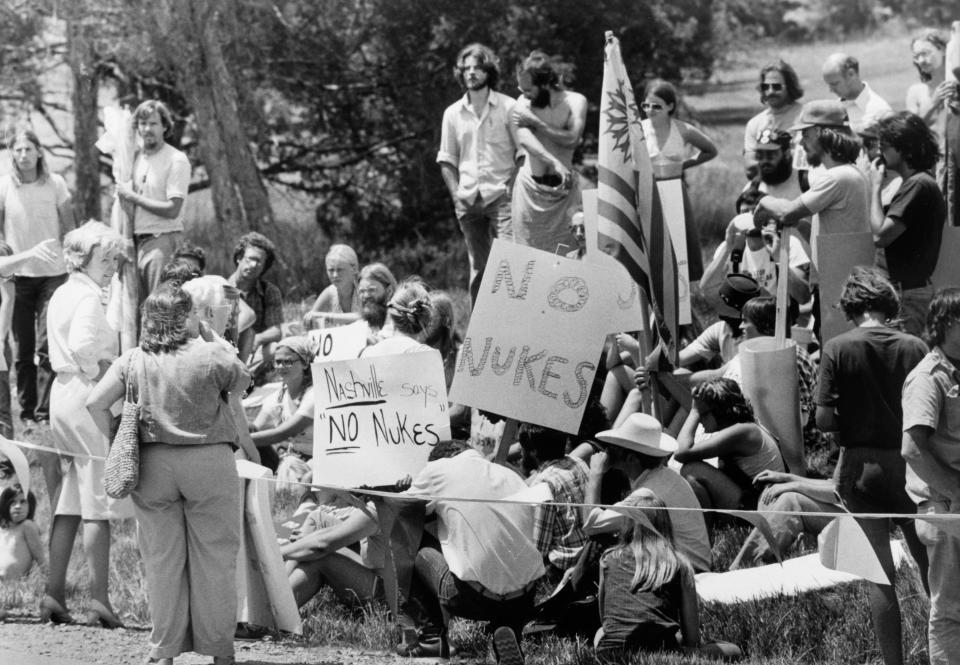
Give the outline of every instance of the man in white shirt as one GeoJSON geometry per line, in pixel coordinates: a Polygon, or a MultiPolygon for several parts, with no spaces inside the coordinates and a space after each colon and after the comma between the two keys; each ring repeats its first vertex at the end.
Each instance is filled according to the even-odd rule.
{"type": "Polygon", "coordinates": [[[132,182],[117,183],[117,193],[133,220],[136,257],[140,282],[140,302],[144,300],[158,284],[163,267],[174,254],[183,232],[183,204],[188,192],[190,180],[190,164],[186,155],[166,142],[173,129],[172,115],[162,101],[150,100],[139,105],[133,115],[140,147],[135,157],[132,182]]]}
{"type": "Polygon", "coordinates": [[[466,245],[470,266],[470,288],[472,303],[476,299],[493,238],[509,231],[511,208],[511,186],[515,171],[516,139],[508,116],[516,100],[495,90],[500,76],[499,60],[490,48],[475,42],[467,46],[458,54],[454,71],[455,78],[466,91],[464,96],[445,110],[442,123],[440,148],[437,157],[443,179],[449,191],[466,245]]]}
{"type": "Polygon", "coordinates": [[[427,514],[436,513],[441,551],[425,547],[418,552],[415,564],[417,583],[414,592],[432,622],[441,626],[439,650],[427,652],[423,644],[401,644],[397,649],[405,655],[450,657],[446,641],[446,627],[451,616],[490,621],[494,630],[494,643],[498,663],[523,663],[517,642],[523,626],[532,616],[536,583],[544,572],[541,555],[531,539],[533,531],[533,510],[528,506],[517,503],[458,502],[434,498],[445,496],[485,500],[503,499],[526,489],[524,480],[509,468],[490,462],[464,442],[446,442],[439,445],[449,448],[446,457],[429,462],[414,479],[406,494],[428,497],[427,514]]]}
{"type": "Polygon", "coordinates": [[[870,88],[868,84],[860,78],[859,61],[854,57],[844,53],[834,53],[827,58],[822,68],[822,78],[832,93],[838,96],[846,109],[852,129],[857,132],[873,124],[887,114],[892,113],[892,108],[886,101],[870,88]]]}

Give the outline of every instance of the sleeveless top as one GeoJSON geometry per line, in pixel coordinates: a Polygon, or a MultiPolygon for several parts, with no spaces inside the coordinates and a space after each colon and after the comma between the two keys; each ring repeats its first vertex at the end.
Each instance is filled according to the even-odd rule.
{"type": "Polygon", "coordinates": [[[765,428],[759,425],[762,436],[762,443],[760,449],[751,455],[732,458],[728,458],[727,463],[731,462],[751,480],[763,470],[769,470],[781,472],[786,471],[776,438],[765,428]]]}
{"type": "Polygon", "coordinates": [[[683,162],[692,155],[693,151],[691,147],[683,138],[679,121],[670,120],[670,132],[664,144],[660,145],[652,124],[648,118],[641,121],[654,172],[655,178],[659,180],[682,177],[683,171],[683,162]]]}

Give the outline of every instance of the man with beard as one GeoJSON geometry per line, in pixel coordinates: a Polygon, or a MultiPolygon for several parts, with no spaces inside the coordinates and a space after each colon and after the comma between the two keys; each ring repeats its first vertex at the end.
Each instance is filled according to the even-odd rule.
{"type": "Polygon", "coordinates": [[[503,233],[509,234],[511,206],[510,189],[515,170],[516,138],[508,116],[516,100],[495,90],[499,79],[499,60],[489,47],[474,42],[461,50],[457,57],[454,76],[466,93],[462,98],[447,108],[443,116],[440,147],[437,157],[443,178],[454,204],[456,216],[465,240],[469,260],[471,301],[475,302],[493,239],[503,233]]]}
{"type": "MultiPolygon", "coordinates": [[[[803,107],[798,101],[804,93],[794,68],[782,60],[763,66],[760,72],[760,81],[758,87],[761,102],[767,107],[749,120],[746,126],[744,142],[744,155],[748,179],[753,179],[757,173],[757,162],[755,156],[758,139],[764,129],[780,131],[784,130],[796,123],[803,107]]],[[[802,155],[798,150],[794,155],[796,168],[806,167],[802,155]]]]}
{"type": "Polygon", "coordinates": [[[358,291],[361,306],[360,311],[361,318],[345,327],[357,334],[361,334],[368,340],[368,344],[374,344],[381,339],[391,336],[393,332],[387,314],[387,305],[393,295],[397,285],[397,281],[391,271],[383,263],[372,263],[362,268],[359,274],[358,291]]]}
{"type": "Polygon", "coordinates": [[[810,241],[813,252],[813,261],[816,266],[816,239],[820,232],[827,233],[852,233],[870,230],[869,223],[870,203],[868,181],[855,165],[861,149],[860,142],[850,130],[845,109],[839,101],[819,100],[805,104],[798,123],[790,131],[801,131],[801,144],[812,167],[823,165],[825,169],[815,180],[807,191],[792,199],[766,195],[758,202],[758,209],[784,226],[796,226],[801,219],[815,214],[810,241]]]}
{"type": "Polygon", "coordinates": [[[252,327],[252,340],[240,339],[240,358],[245,361],[250,360],[259,348],[262,360],[250,366],[255,382],[272,368],[273,345],[281,339],[281,325],[283,321],[283,304],[282,295],[278,287],[262,278],[263,274],[271,267],[275,259],[275,247],[272,241],[256,231],[241,236],[232,253],[236,268],[227,280],[229,284],[237,288],[243,301],[254,311],[255,320],[252,327]]]}
{"type": "Polygon", "coordinates": [[[577,242],[571,231],[571,221],[580,204],[580,188],[572,168],[574,150],[579,142],[585,125],[587,102],[583,95],[562,88],[561,65],[542,51],[533,51],[517,69],[518,86],[523,95],[512,108],[510,119],[520,144],[526,152],[526,160],[519,170],[514,188],[512,206],[512,229],[515,242],[554,253],[563,244],[568,251],[577,247],[577,242]]]}
{"type": "Polygon", "coordinates": [[[186,155],[166,142],[173,129],[172,115],[161,101],[152,100],[143,103],[135,110],[133,116],[140,145],[135,157],[132,182],[118,183],[116,192],[134,223],[134,240],[140,284],[139,297],[141,302],[149,295],[160,281],[160,274],[181,241],[184,228],[182,210],[190,182],[190,164],[186,155]]]}

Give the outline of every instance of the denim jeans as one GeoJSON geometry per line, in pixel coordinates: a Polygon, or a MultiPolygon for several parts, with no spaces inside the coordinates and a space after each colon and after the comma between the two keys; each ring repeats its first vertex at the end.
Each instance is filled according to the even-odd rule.
{"type": "Polygon", "coordinates": [[[523,595],[507,600],[496,600],[483,594],[451,573],[441,552],[431,548],[423,548],[418,552],[415,563],[415,582],[412,592],[432,623],[445,629],[451,616],[490,622],[492,631],[503,625],[511,628],[519,641],[523,627],[533,616],[535,585],[523,595]]]}
{"type": "Polygon", "coordinates": [[[510,233],[511,209],[511,199],[506,193],[491,201],[484,202],[479,196],[474,202],[469,204],[459,201],[455,202],[456,215],[466,244],[470,268],[470,284],[471,302],[475,303],[494,238],[501,237],[508,237],[510,233]]]}
{"type": "Polygon", "coordinates": [[[53,374],[48,356],[46,316],[48,303],[54,291],[66,281],[66,275],[45,277],[29,277],[19,276],[15,278],[15,299],[12,326],[12,330],[16,346],[15,364],[18,400],[21,407],[21,418],[45,418],[49,416],[49,399],[53,374]],[[35,355],[39,362],[35,363],[35,355]]]}

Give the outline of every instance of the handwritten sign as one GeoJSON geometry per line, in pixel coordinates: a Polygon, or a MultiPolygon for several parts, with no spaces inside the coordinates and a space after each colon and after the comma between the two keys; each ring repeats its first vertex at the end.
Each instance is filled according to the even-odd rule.
{"type": "Polygon", "coordinates": [[[355,359],[367,344],[366,327],[349,325],[341,327],[312,330],[307,333],[307,337],[313,344],[314,352],[317,360],[322,362],[355,359]]]}
{"type": "Polygon", "coordinates": [[[616,306],[617,289],[612,288],[602,269],[591,263],[567,259],[531,248],[496,240],[493,245],[464,342],[459,354],[451,395],[452,401],[497,413],[505,416],[572,433],[577,431],[596,370],[612,309],[616,306]]]}
{"type": "Polygon", "coordinates": [[[450,437],[449,414],[442,361],[438,351],[423,352],[312,364],[315,401],[313,476],[315,483],[340,487],[391,485],[407,474],[414,475],[425,465],[430,452],[437,443],[450,437]]]}

